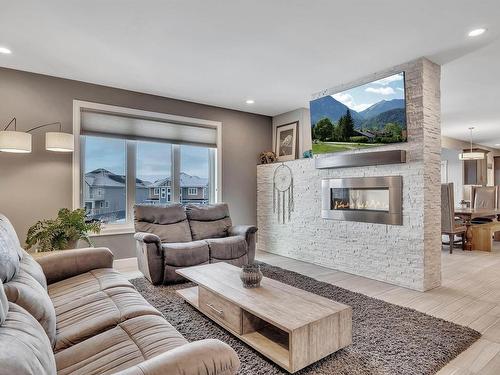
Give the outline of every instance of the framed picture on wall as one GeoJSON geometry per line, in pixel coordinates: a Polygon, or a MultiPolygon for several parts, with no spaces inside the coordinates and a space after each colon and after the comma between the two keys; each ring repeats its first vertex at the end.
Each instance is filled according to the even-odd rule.
{"type": "Polygon", "coordinates": [[[275,152],[277,156],[278,161],[285,161],[292,160],[296,159],[297,145],[297,137],[298,121],[292,123],[281,125],[276,127],[276,133],[275,138],[276,142],[275,147],[275,152]]]}

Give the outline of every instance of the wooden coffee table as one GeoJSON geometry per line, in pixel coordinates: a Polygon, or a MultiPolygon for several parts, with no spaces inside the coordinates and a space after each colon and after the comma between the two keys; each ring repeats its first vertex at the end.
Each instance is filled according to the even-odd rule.
{"type": "Polygon", "coordinates": [[[216,263],[177,270],[177,273],[197,284],[195,287],[178,290],[177,293],[198,310],[241,340],[289,372],[293,373],[352,343],[352,311],[351,307],[268,278],[264,277],[260,288],[250,289],[243,288],[239,275],[242,269],[225,263],[216,263]]]}

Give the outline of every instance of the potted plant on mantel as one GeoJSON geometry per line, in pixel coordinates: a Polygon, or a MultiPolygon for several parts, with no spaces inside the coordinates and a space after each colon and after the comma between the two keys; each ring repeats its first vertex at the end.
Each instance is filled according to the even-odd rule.
{"type": "Polygon", "coordinates": [[[89,237],[89,233],[99,233],[101,229],[101,222],[93,220],[91,221],[87,220],[85,209],[81,208],[72,211],[66,208],[61,208],[58,213],[57,218],[44,220],[39,221],[29,228],[26,240],[27,250],[37,245],[37,252],[45,252],[71,249],[76,247],[78,240],[83,240],[90,246],[94,245],[89,237]]]}

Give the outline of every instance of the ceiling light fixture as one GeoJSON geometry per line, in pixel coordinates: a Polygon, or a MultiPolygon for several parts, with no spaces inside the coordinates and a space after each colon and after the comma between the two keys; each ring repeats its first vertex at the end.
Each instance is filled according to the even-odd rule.
{"type": "Polygon", "coordinates": [[[471,30],[468,34],[469,37],[476,37],[481,35],[485,33],[486,31],[486,29],[484,28],[476,28],[478,29],[471,30]]]}
{"type": "Polygon", "coordinates": [[[246,99],[246,104],[253,104],[256,102],[252,99],[248,99],[247,101],[246,99]]]}
{"type": "Polygon", "coordinates": [[[0,46],[0,53],[5,54],[10,54],[12,53],[11,50],[5,47],[0,46]]]}
{"type": "Polygon", "coordinates": [[[469,127],[470,133],[470,151],[464,152],[459,154],[459,159],[462,160],[481,160],[485,158],[485,156],[484,152],[474,151],[473,152],[472,133],[474,127],[469,127]]]}

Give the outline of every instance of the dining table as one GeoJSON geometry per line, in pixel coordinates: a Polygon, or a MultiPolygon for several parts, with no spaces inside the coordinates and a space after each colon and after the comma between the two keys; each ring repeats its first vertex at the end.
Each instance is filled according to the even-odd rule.
{"type": "Polygon", "coordinates": [[[456,208],[454,213],[456,217],[463,219],[466,227],[466,236],[465,241],[464,250],[471,251],[472,249],[472,235],[473,237],[471,226],[472,226],[472,222],[475,218],[484,217],[496,217],[500,222],[500,210],[496,209],[478,208],[456,208]]]}

